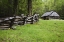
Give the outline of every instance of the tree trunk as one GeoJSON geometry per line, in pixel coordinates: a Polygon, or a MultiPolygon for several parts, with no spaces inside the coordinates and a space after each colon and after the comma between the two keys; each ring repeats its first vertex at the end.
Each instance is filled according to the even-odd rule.
{"type": "Polygon", "coordinates": [[[8,0],[8,11],[7,15],[10,16],[14,15],[13,14],[13,0],[8,0]]]}
{"type": "Polygon", "coordinates": [[[14,10],[13,14],[17,15],[18,13],[18,0],[14,0],[13,3],[13,12],[14,10]]]}
{"type": "Polygon", "coordinates": [[[28,15],[31,16],[32,14],[32,0],[28,0],[28,15]]]}

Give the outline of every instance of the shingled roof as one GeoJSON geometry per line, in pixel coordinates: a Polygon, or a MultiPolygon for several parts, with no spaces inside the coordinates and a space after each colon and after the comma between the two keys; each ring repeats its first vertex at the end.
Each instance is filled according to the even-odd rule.
{"type": "Polygon", "coordinates": [[[48,16],[59,16],[58,13],[57,13],[53,11],[49,12],[47,12],[42,15],[41,17],[48,16]]]}

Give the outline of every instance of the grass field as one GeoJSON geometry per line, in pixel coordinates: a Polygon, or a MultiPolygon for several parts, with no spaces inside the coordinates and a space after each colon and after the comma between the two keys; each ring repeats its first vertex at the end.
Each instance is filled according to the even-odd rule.
{"type": "Polygon", "coordinates": [[[22,26],[18,26],[17,25],[16,30],[10,30],[12,29],[6,30],[0,30],[0,42],[64,42],[64,21],[56,20],[58,21],[54,20],[40,20],[39,22],[32,24],[27,24],[22,26]]]}

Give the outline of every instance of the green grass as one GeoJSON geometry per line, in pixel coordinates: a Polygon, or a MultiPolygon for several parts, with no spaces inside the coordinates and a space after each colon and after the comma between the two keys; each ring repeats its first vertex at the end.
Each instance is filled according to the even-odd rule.
{"type": "Polygon", "coordinates": [[[0,30],[0,42],[64,42],[64,21],[58,21],[54,20],[56,21],[52,20],[40,20],[40,21],[34,24],[27,24],[22,26],[18,26],[17,25],[16,30],[10,30],[12,29],[8,30],[0,30]]]}

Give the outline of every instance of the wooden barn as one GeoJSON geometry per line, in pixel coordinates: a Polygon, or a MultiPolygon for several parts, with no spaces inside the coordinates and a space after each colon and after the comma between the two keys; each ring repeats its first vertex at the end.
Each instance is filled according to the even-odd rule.
{"type": "Polygon", "coordinates": [[[45,20],[55,19],[59,19],[60,16],[59,15],[57,12],[51,11],[52,12],[47,12],[42,15],[41,18],[45,20]]]}

